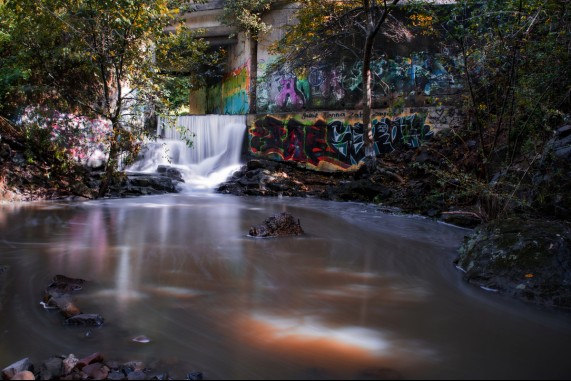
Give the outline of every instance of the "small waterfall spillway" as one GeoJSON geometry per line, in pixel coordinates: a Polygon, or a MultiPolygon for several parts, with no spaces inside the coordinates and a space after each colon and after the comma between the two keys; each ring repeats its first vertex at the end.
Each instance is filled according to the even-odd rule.
{"type": "Polygon", "coordinates": [[[226,180],[229,175],[241,166],[241,154],[246,128],[246,116],[240,115],[205,115],[203,116],[185,116],[176,118],[166,117],[159,118],[157,132],[158,139],[154,142],[149,142],[143,150],[140,157],[128,170],[140,172],[156,172],[159,166],[166,166],[178,169],[181,173],[185,183],[181,185],[184,191],[212,189],[226,180]],[[192,143],[189,147],[188,138],[192,143]]]}

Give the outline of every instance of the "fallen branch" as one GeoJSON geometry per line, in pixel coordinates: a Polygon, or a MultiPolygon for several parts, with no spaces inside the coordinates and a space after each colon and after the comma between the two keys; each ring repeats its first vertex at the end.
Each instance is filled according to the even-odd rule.
{"type": "Polygon", "coordinates": [[[385,175],[398,182],[402,184],[406,183],[405,182],[404,178],[403,178],[399,175],[395,173],[390,171],[383,168],[378,168],[379,173],[385,175]]]}

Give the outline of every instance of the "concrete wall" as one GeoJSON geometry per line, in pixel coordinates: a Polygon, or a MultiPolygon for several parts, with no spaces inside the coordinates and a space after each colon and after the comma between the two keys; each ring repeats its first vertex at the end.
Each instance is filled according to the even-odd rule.
{"type": "MultiPolygon", "coordinates": [[[[316,62],[311,66],[291,71],[285,67],[267,73],[268,64],[275,59],[268,51],[272,43],[282,38],[288,25],[295,23],[293,4],[285,4],[265,16],[264,21],[273,26],[272,31],[261,38],[258,48],[258,115],[249,119],[249,150],[252,155],[276,160],[293,161],[308,168],[327,171],[343,171],[355,169],[365,157],[361,109],[362,103],[361,62],[354,58],[333,57],[329,62],[316,62]]],[[[377,154],[418,146],[442,129],[461,124],[462,119],[454,107],[463,88],[458,84],[458,59],[442,46],[438,38],[418,35],[399,45],[382,38],[378,39],[377,51],[384,52],[372,63],[373,79],[373,102],[376,109],[373,120],[374,149],[377,154]]],[[[198,98],[191,101],[197,111],[216,114],[245,114],[249,111],[248,97],[251,76],[250,69],[249,41],[242,34],[225,45],[228,51],[227,74],[221,82],[194,95],[198,98]]],[[[206,25],[212,21],[216,10],[210,9],[205,16],[192,16],[206,25]]],[[[208,33],[211,40],[220,42],[221,36],[217,37],[216,28],[212,26],[208,33]]],[[[226,33],[225,26],[220,26],[221,33],[226,33]]]]}

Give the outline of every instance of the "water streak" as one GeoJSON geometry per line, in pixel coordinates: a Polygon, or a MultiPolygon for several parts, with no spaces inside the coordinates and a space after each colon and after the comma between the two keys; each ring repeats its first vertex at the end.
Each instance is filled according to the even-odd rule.
{"type": "Polygon", "coordinates": [[[174,119],[170,118],[159,118],[157,135],[159,139],[155,142],[149,142],[145,148],[142,157],[132,166],[127,170],[139,172],[155,172],[161,164],[176,168],[181,172],[185,183],[181,188],[188,191],[196,189],[211,189],[225,180],[231,173],[239,168],[242,148],[246,129],[246,116],[226,115],[207,115],[205,116],[187,116],[174,119]],[[191,147],[187,143],[187,139],[192,141],[191,147]]]}

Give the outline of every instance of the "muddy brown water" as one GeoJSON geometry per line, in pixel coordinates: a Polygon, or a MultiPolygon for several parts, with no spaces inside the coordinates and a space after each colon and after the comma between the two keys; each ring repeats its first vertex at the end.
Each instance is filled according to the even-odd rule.
{"type": "Polygon", "coordinates": [[[190,370],[202,370],[206,379],[466,379],[568,379],[571,375],[571,314],[530,306],[466,285],[452,263],[457,248],[468,231],[418,217],[385,215],[374,206],[303,199],[258,199],[197,193],[133,199],[74,203],[48,203],[0,207],[0,265],[8,265],[0,310],[0,368],[27,356],[37,363],[54,355],[74,353],[78,358],[99,351],[108,359],[122,361],[138,360],[170,370],[172,376],[181,377],[190,370]],[[90,281],[74,298],[84,313],[100,313],[107,321],[101,328],[65,327],[61,316],[40,306],[42,291],[57,273],[90,281]],[[306,236],[277,239],[254,239],[246,236],[250,226],[260,224],[266,217],[285,210],[301,220],[306,236]],[[141,336],[151,340],[147,344],[132,340],[141,336]]]}

